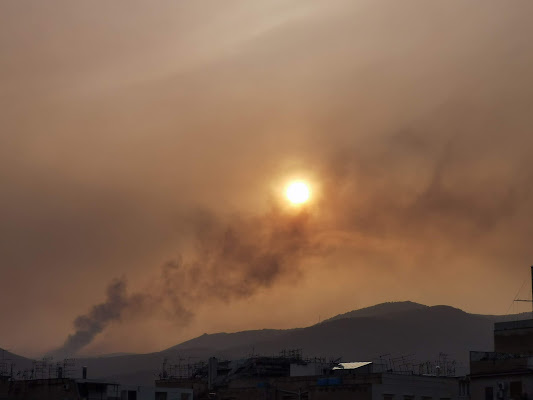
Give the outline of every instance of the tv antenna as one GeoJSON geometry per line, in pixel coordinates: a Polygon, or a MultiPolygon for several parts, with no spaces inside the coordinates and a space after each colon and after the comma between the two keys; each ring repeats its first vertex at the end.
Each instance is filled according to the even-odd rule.
{"type": "Polygon", "coordinates": [[[532,304],[532,313],[533,311],[533,266],[531,266],[531,275],[532,285],[531,287],[532,299],[514,299],[514,302],[528,302],[532,304]]]}

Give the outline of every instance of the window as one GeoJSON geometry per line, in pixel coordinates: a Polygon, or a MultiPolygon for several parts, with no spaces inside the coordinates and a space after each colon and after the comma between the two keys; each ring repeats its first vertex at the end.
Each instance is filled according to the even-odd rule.
{"type": "Polygon", "coordinates": [[[493,387],[491,386],[489,387],[485,387],[485,400],[493,400],[494,398],[494,394],[493,387]]]}
{"type": "Polygon", "coordinates": [[[460,396],[468,396],[470,395],[469,386],[469,382],[465,380],[461,380],[459,384],[459,392],[460,396]]]}
{"type": "Polygon", "coordinates": [[[511,399],[521,399],[522,395],[522,382],[520,381],[512,381],[510,384],[510,395],[511,399]]]}
{"type": "Polygon", "coordinates": [[[155,395],[155,400],[167,400],[167,392],[156,392],[155,395]]]}

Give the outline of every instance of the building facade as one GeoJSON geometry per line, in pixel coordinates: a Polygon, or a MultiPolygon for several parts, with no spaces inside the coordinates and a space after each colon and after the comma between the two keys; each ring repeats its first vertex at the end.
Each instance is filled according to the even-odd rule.
{"type": "Polygon", "coordinates": [[[468,399],[468,391],[465,387],[465,380],[455,377],[386,372],[379,368],[375,368],[371,362],[336,363],[308,362],[301,360],[289,360],[282,357],[258,357],[245,360],[219,363],[212,359],[204,374],[200,373],[190,379],[169,379],[157,381],[155,386],[190,388],[194,390],[195,399],[238,400],[258,399],[263,400],[288,400],[292,399],[305,400],[453,400],[468,399]]]}
{"type": "Polygon", "coordinates": [[[494,352],[484,352],[474,351],[470,352],[470,363],[471,399],[476,400],[522,400],[533,399],[533,319],[496,323],[494,327],[494,352]]]}

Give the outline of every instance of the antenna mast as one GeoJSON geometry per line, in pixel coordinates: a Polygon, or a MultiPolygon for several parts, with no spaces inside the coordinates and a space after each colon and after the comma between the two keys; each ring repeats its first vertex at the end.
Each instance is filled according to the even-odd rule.
{"type": "Polygon", "coordinates": [[[513,301],[522,302],[527,302],[532,303],[532,314],[533,312],[533,266],[531,266],[531,287],[532,299],[530,300],[520,299],[516,299],[513,301]]]}

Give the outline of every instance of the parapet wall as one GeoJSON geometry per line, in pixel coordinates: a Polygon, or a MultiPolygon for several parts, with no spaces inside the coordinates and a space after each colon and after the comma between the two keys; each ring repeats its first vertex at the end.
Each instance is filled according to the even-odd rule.
{"type": "Polygon", "coordinates": [[[514,321],[496,323],[494,329],[494,351],[498,353],[532,354],[533,354],[533,319],[514,321]]]}

